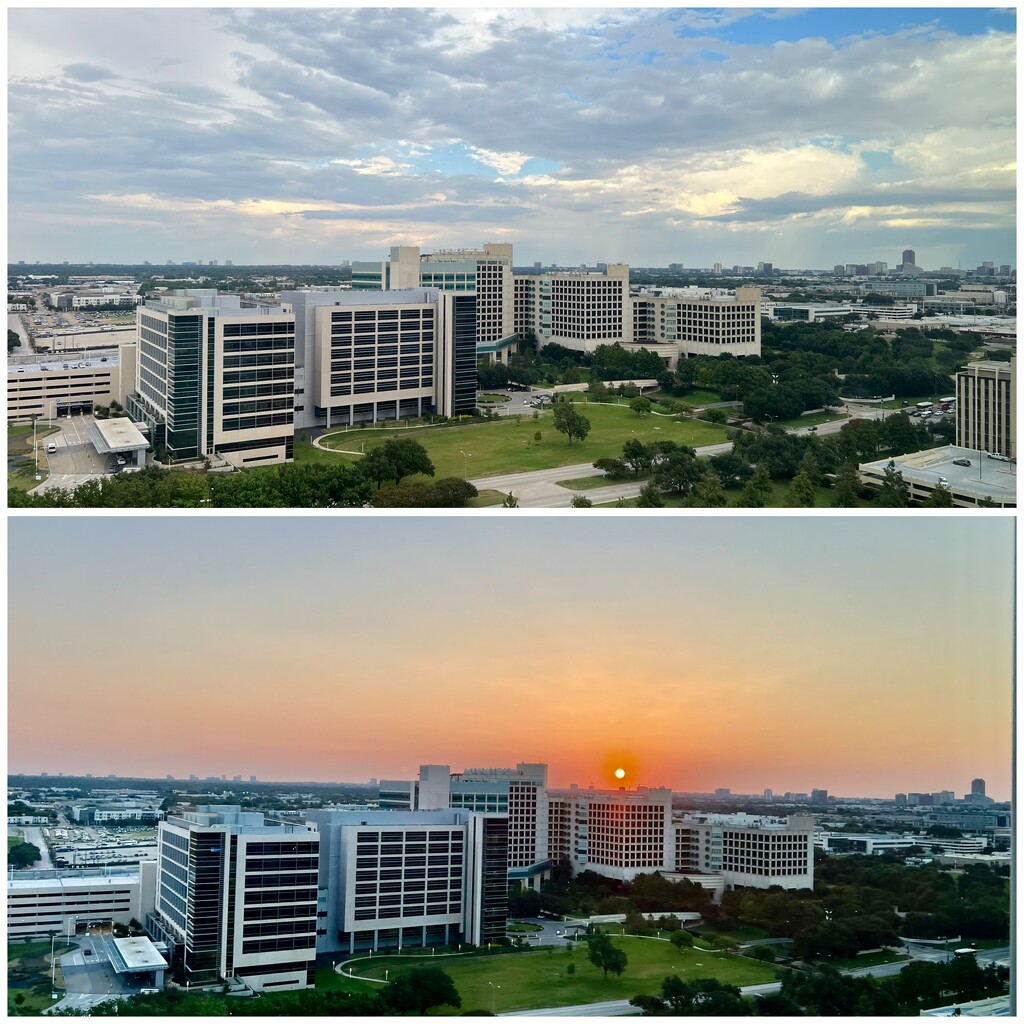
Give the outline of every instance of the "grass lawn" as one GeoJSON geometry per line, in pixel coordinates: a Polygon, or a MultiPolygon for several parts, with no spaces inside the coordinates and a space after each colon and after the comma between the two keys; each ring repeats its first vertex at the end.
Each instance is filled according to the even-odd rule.
{"type": "Polygon", "coordinates": [[[828,961],[829,966],[844,969],[855,969],[903,961],[910,959],[909,955],[905,953],[889,952],[875,953],[828,961]]]}
{"type": "Polygon", "coordinates": [[[847,413],[826,413],[809,414],[786,420],[780,420],[772,421],[773,424],[789,428],[801,428],[850,418],[847,413]]]}
{"type": "MultiPolygon", "coordinates": [[[[55,977],[55,989],[51,990],[50,965],[50,940],[43,941],[8,943],[8,1011],[15,1007],[22,1013],[27,1011],[38,1013],[57,1002],[49,996],[52,990],[58,991],[58,1000],[63,994],[64,984],[59,965],[55,977]]],[[[59,956],[76,946],[63,942],[54,944],[54,955],[59,956]]]]}
{"type": "MultiPolygon", "coordinates": [[[[685,980],[714,977],[726,983],[740,985],[768,983],[775,981],[774,967],[719,953],[676,949],[669,942],[626,936],[612,940],[627,953],[628,963],[623,975],[606,977],[588,961],[585,945],[485,956],[431,958],[391,957],[359,961],[353,968],[363,975],[382,978],[387,967],[392,977],[402,969],[430,962],[444,969],[451,976],[462,999],[462,1010],[482,1009],[500,1012],[631,998],[640,993],[657,994],[665,976],[675,973],[685,980]],[[568,965],[575,964],[575,974],[566,973],[568,965]]],[[[353,984],[349,979],[337,978],[347,988],[353,984]]]]}
{"type": "MultiPolygon", "coordinates": [[[[546,411],[536,420],[530,415],[456,426],[416,429],[362,429],[328,435],[320,440],[328,447],[345,448],[358,451],[361,444],[369,449],[394,437],[412,437],[426,448],[436,468],[436,478],[464,475],[466,462],[462,452],[468,453],[468,475],[472,477],[554,468],[558,466],[592,462],[601,457],[619,457],[624,443],[635,435],[645,443],[666,439],[695,447],[728,441],[725,427],[687,419],[647,416],[641,417],[624,407],[589,405],[583,412],[591,423],[591,432],[583,443],[575,442],[570,446],[566,437],[554,429],[552,412],[546,411]],[[537,430],[543,435],[539,443],[533,439],[537,430]]],[[[296,462],[359,458],[314,450],[298,442],[295,446],[296,462]]]]}
{"type": "Polygon", "coordinates": [[[654,392],[654,396],[664,400],[673,401],[682,401],[697,408],[723,401],[722,395],[706,390],[695,390],[684,396],[677,396],[665,391],[654,392]]]}
{"type": "Polygon", "coordinates": [[[743,925],[733,930],[727,931],[719,931],[706,924],[689,929],[696,935],[710,939],[720,935],[741,943],[755,940],[766,939],[771,937],[767,930],[756,926],[748,925],[743,925]]]}
{"type": "Polygon", "coordinates": [[[20,833],[16,835],[8,835],[7,839],[8,843],[8,850],[10,850],[13,846],[21,844],[24,840],[24,833],[20,833]]]}
{"type": "Polygon", "coordinates": [[[612,480],[603,474],[597,474],[592,476],[576,478],[568,480],[557,481],[557,485],[573,491],[583,491],[605,487],[620,483],[636,482],[642,483],[650,478],[649,474],[636,478],[630,477],[617,480],[612,480]]]}

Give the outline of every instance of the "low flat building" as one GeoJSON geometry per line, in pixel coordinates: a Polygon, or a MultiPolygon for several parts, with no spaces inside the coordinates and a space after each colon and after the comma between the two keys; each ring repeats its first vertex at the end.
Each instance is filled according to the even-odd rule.
{"type": "Polygon", "coordinates": [[[971,449],[951,445],[860,464],[859,471],[861,481],[868,486],[877,487],[884,481],[886,469],[891,468],[900,473],[908,486],[912,501],[926,501],[933,491],[941,485],[952,492],[954,506],[971,508],[988,498],[998,507],[1016,508],[1015,464],[1006,459],[998,459],[971,449]],[[956,465],[965,460],[969,465],[956,465]]]}
{"type": "Polygon", "coordinates": [[[151,860],[139,864],[138,869],[104,874],[95,869],[89,871],[37,872],[48,877],[37,878],[16,874],[8,881],[7,906],[7,933],[9,939],[48,935],[54,932],[64,935],[72,935],[91,926],[115,923],[128,925],[133,919],[141,923],[154,907],[157,872],[156,862],[151,860]]]}
{"type": "Polygon", "coordinates": [[[113,400],[123,403],[135,377],[135,346],[122,346],[116,349],[85,352],[60,352],[49,356],[33,355],[16,355],[8,357],[7,378],[7,416],[9,422],[28,422],[34,416],[41,420],[51,420],[73,413],[92,413],[96,405],[109,406],[113,400]]]}

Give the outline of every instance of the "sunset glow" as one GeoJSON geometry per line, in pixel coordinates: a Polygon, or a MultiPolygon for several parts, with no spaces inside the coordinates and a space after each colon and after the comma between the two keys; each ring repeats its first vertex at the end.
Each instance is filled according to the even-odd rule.
{"type": "Polygon", "coordinates": [[[682,792],[826,789],[835,795],[892,795],[897,791],[969,790],[972,777],[984,777],[997,800],[1011,795],[1012,518],[646,518],[642,524],[605,518],[196,518],[152,517],[9,519],[9,768],[14,772],[257,776],[262,779],[344,781],[414,777],[421,763],[451,764],[453,769],[546,761],[552,785],[668,786],[682,792]]]}

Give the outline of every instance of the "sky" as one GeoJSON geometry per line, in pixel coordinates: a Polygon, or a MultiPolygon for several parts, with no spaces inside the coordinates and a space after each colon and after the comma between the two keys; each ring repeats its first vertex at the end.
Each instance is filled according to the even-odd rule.
{"type": "Polygon", "coordinates": [[[315,263],[385,259],[391,245],[420,245],[424,251],[511,241],[518,265],[624,262],[637,266],[757,265],[831,269],[835,263],[900,262],[903,249],[913,249],[923,269],[1015,263],[1015,10],[1011,8],[484,8],[460,6],[435,8],[29,8],[8,10],[9,260],[16,261],[315,263]]]}
{"type": "Polygon", "coordinates": [[[996,800],[1010,798],[1013,640],[1013,518],[1003,517],[644,517],[643,524],[612,517],[319,517],[14,517],[9,518],[8,768],[12,773],[235,776],[273,781],[351,781],[414,778],[421,763],[450,764],[454,770],[546,761],[552,785],[666,785],[681,792],[810,792],[891,798],[897,792],[970,791],[971,778],[983,777],[996,800]]]}

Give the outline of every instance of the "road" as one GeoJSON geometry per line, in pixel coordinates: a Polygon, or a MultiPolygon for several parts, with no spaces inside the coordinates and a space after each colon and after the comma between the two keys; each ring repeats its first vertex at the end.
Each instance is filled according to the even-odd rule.
{"type": "Polygon", "coordinates": [[[108,946],[109,936],[95,933],[78,936],[74,941],[79,942],[79,948],[62,956],[59,961],[65,982],[66,996],[46,1012],[52,1012],[59,1009],[71,1009],[86,1010],[101,1002],[131,994],[137,990],[126,984],[122,977],[117,974],[111,965],[108,946]]]}
{"type": "MultiPolygon", "coordinates": [[[[591,462],[549,469],[476,478],[469,480],[480,490],[491,489],[506,493],[512,492],[522,508],[570,508],[574,491],[559,485],[558,481],[603,475],[603,471],[594,468],[591,462]]],[[[636,496],[647,481],[625,481],[583,492],[595,505],[636,496]]],[[[732,450],[732,442],[724,442],[695,449],[699,456],[719,455],[732,450]]]]}
{"type": "Polygon", "coordinates": [[[37,846],[41,855],[40,859],[30,870],[50,869],[54,867],[40,827],[24,826],[17,826],[24,835],[24,842],[37,846]]]}
{"type": "Polygon", "coordinates": [[[110,474],[113,468],[110,461],[112,457],[99,455],[87,438],[86,425],[94,421],[94,417],[90,415],[77,415],[70,418],[65,417],[55,421],[61,428],[60,433],[49,435],[41,444],[55,443],[58,451],[47,455],[50,474],[46,480],[33,489],[32,493],[41,493],[52,488],[72,488],[81,483],[110,474]]]}

